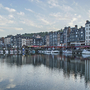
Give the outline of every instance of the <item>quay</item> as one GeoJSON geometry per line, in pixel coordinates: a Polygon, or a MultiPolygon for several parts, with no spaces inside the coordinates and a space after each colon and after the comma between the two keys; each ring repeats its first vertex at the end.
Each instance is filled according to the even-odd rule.
{"type": "MultiPolygon", "coordinates": [[[[41,51],[44,52],[42,51],[49,50],[58,50],[61,55],[63,52],[63,50],[71,50],[73,55],[81,55],[84,49],[85,49],[89,50],[90,48],[90,46],[84,47],[86,46],[81,47],[83,46],[79,46],[75,48],[76,47],[67,47],[67,48],[59,46],[55,47],[55,46],[50,47],[52,46],[47,46],[43,47],[39,46],[25,47],[25,46],[20,49],[9,49],[11,48],[7,49],[3,48],[4,49],[0,49],[0,54],[20,54],[24,55],[33,54],[38,54],[40,50],[41,51]]],[[[44,53],[40,53],[42,54],[44,53]]]]}

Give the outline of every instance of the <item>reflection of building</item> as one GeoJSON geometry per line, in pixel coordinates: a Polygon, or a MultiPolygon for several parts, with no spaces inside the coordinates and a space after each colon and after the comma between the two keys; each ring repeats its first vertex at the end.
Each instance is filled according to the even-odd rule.
{"type": "Polygon", "coordinates": [[[90,81],[90,60],[85,60],[85,77],[86,81],[90,81]]]}
{"type": "MultiPolygon", "coordinates": [[[[60,71],[60,70],[63,71],[63,75],[66,77],[68,76],[69,78],[71,73],[74,77],[78,77],[76,76],[80,75],[80,77],[85,76],[85,79],[87,82],[90,81],[90,61],[88,59],[84,61],[85,60],[80,60],[80,57],[72,56],[73,57],[69,56],[67,57],[63,55],[62,56],[58,55],[59,56],[53,55],[31,55],[27,56],[17,55],[13,55],[11,56],[3,57],[6,59],[2,62],[5,62],[9,65],[17,65],[17,66],[29,64],[35,66],[39,66],[43,64],[43,66],[44,64],[46,68],[47,67],[52,70],[52,69],[56,69],[60,71]]],[[[1,58],[2,58],[2,54],[0,57],[1,58]]],[[[1,63],[2,61],[2,60],[0,61],[1,63]]]]}

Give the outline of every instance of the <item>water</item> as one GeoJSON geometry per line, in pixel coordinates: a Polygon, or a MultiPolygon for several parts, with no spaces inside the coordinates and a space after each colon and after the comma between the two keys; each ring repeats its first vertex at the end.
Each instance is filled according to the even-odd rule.
{"type": "Polygon", "coordinates": [[[85,55],[81,56],[63,55],[33,55],[23,56],[19,55],[5,56],[1,55],[0,58],[0,90],[90,90],[90,57],[85,55]]]}

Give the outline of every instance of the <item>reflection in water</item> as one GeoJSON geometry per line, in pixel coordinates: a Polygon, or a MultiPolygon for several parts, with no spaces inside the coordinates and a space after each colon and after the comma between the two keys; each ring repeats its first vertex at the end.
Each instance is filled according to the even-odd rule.
{"type": "MultiPolygon", "coordinates": [[[[15,71],[17,71],[10,74],[12,78],[16,78],[17,81],[18,79],[18,73],[20,74],[19,70],[18,72],[18,67],[19,67],[23,66],[23,70],[21,67],[20,71],[21,69],[24,75],[28,69],[26,69],[24,68],[28,65],[32,65],[33,67],[29,68],[29,69],[33,71],[33,69],[31,68],[35,67],[38,68],[40,67],[40,70],[44,67],[48,68],[49,72],[47,73],[50,73],[50,71],[55,71],[54,74],[58,69],[58,74],[63,73],[63,77],[66,78],[65,81],[68,77],[69,78],[71,79],[71,76],[73,80],[74,77],[76,81],[77,79],[78,81],[79,76],[82,81],[84,77],[85,83],[85,85],[83,86],[88,87],[90,84],[90,62],[89,60],[90,58],[85,57],[85,58],[81,56],[64,55],[41,55],[37,54],[39,55],[33,55],[23,56],[19,55],[3,56],[1,54],[0,59],[0,66],[1,64],[0,68],[2,68],[4,65],[5,67],[3,68],[7,67],[10,67],[10,71],[11,70],[13,66],[15,71]],[[14,67],[18,66],[17,67],[17,68],[14,67]]],[[[5,74],[9,72],[3,72],[3,69],[2,71],[2,75],[0,75],[0,85],[1,83],[0,87],[3,87],[1,88],[0,89],[5,89],[4,86],[8,82],[7,80],[7,76],[5,74]],[[4,80],[4,84],[3,82],[4,80]]],[[[16,84],[12,83],[8,84],[10,85],[6,85],[6,88],[15,88],[16,86],[16,84]]],[[[9,82],[12,82],[16,80],[10,79],[9,82]]],[[[14,90],[20,89],[22,88],[18,86],[18,87],[14,90]]],[[[32,90],[39,90],[40,88],[38,89],[32,88],[32,90]]],[[[35,73],[35,72],[33,73],[37,74],[36,78],[37,76],[38,78],[38,74],[39,72],[35,73]]],[[[19,83],[25,82],[21,80],[21,82],[19,81],[18,85],[19,85],[19,83]]],[[[85,89],[85,88],[81,87],[79,87],[83,90],[85,89]]],[[[26,81],[27,77],[26,79],[27,76],[26,76],[24,80],[26,81]]],[[[88,88],[86,88],[88,90],[90,89],[90,87],[88,88]]],[[[68,90],[72,90],[72,89],[71,87],[71,89],[69,88],[68,90]]],[[[64,90],[66,88],[62,89],[60,90],[64,90]]],[[[59,90],[57,87],[56,90],[59,90]]],[[[73,90],[77,90],[78,89],[74,89],[73,90]]],[[[29,73],[31,72],[29,71],[28,71],[29,73]]],[[[29,75],[28,78],[30,78],[29,75]]],[[[46,77],[44,76],[43,76],[44,78],[46,77]]],[[[70,82],[72,83],[74,81],[70,82]]],[[[74,87],[74,86],[75,85],[71,86],[74,87]]],[[[4,70],[7,71],[9,70],[4,70]]],[[[32,79],[31,81],[33,82],[32,79]]],[[[9,76],[8,78],[10,78],[9,76]]],[[[48,90],[50,90],[49,88],[48,90]]],[[[43,70],[44,72],[44,69],[43,70]]],[[[40,73],[41,74],[41,71],[40,73]]],[[[50,77],[49,78],[50,80],[50,77]]],[[[56,81],[55,82],[56,84],[56,81]]],[[[84,81],[83,82],[84,84],[84,81]]],[[[57,83],[58,85],[58,82],[57,83]]],[[[64,87],[64,84],[63,86],[64,87]]]]}

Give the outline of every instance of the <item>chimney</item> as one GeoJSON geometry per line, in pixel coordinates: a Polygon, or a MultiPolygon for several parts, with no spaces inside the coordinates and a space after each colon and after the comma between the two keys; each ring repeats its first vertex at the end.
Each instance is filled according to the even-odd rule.
{"type": "Polygon", "coordinates": [[[86,20],[86,24],[87,23],[90,21],[86,20]]]}
{"type": "Polygon", "coordinates": [[[82,25],[81,28],[83,28],[82,25]]]}
{"type": "Polygon", "coordinates": [[[77,25],[75,25],[75,29],[77,29],[77,25]]]}

